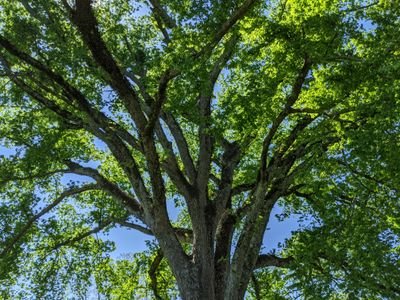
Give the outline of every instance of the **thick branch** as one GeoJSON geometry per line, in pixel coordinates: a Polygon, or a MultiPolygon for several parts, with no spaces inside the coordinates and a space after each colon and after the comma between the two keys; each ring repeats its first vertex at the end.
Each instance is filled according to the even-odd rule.
{"type": "Polygon", "coordinates": [[[22,90],[42,105],[55,113],[64,120],[72,125],[83,127],[83,120],[75,116],[70,112],[64,109],[57,104],[53,101],[44,96],[35,89],[32,88],[28,85],[22,80],[18,78],[18,74],[12,73],[9,63],[6,58],[0,55],[0,61],[2,65],[5,70],[7,75],[13,83],[14,83],[22,90]]]}
{"type": "Polygon", "coordinates": [[[54,72],[47,66],[38,60],[32,57],[28,54],[20,50],[8,40],[1,35],[0,36],[0,45],[11,54],[44,74],[52,81],[56,83],[71,97],[76,100],[79,108],[89,116],[93,113],[90,105],[85,98],[83,94],[73,87],[60,75],[54,72]]]}
{"type": "Polygon", "coordinates": [[[66,165],[69,167],[71,172],[77,174],[81,175],[88,176],[94,179],[99,185],[102,188],[112,196],[116,198],[117,201],[127,208],[130,213],[142,220],[143,220],[143,210],[139,202],[133,197],[120,189],[116,184],[109,181],[96,170],[88,167],[84,167],[78,164],[71,161],[66,161],[66,165]]]}
{"type": "Polygon", "coordinates": [[[232,194],[232,196],[240,194],[244,192],[247,192],[253,190],[255,186],[255,183],[245,183],[238,185],[232,188],[231,196],[232,194]]]}
{"type": "Polygon", "coordinates": [[[301,132],[317,118],[318,117],[314,117],[306,116],[300,120],[294,127],[284,142],[282,147],[280,147],[278,151],[274,156],[280,157],[284,155],[293,144],[296,140],[301,132]]]}
{"type": "Polygon", "coordinates": [[[235,169],[240,160],[241,151],[239,145],[236,143],[230,143],[226,141],[223,141],[223,145],[225,150],[222,156],[221,175],[221,179],[219,183],[217,196],[215,197],[215,201],[217,221],[218,222],[220,216],[227,207],[228,202],[231,197],[233,178],[235,169]]]}
{"type": "Polygon", "coordinates": [[[117,223],[122,226],[125,227],[136,230],[143,233],[147,235],[151,235],[152,236],[154,235],[152,231],[148,228],[137,224],[125,221],[118,221],[117,223]]]}
{"type": "MultiPolygon", "coordinates": [[[[78,108],[85,113],[89,121],[88,130],[108,144],[110,148],[110,141],[104,133],[104,131],[113,136],[113,142],[119,145],[113,148],[122,149],[120,140],[115,138],[115,132],[129,142],[133,147],[138,148],[138,145],[134,138],[125,130],[107,117],[101,112],[93,108],[82,93],[70,84],[60,75],[52,71],[50,68],[26,53],[21,51],[6,39],[0,35],[0,45],[11,54],[44,74],[53,82],[60,86],[64,90],[66,98],[70,100],[68,104],[75,108],[74,99],[78,105],[78,108]]],[[[53,101],[47,99],[37,91],[27,85],[22,81],[15,77],[14,81],[19,80],[18,83],[23,89],[37,101],[43,105],[64,115],[64,116],[76,118],[55,105],[53,101]]],[[[11,75],[7,61],[3,58],[2,62],[8,69],[9,74],[11,75]]],[[[125,158],[129,157],[125,150],[125,158]]],[[[117,156],[117,159],[122,158],[117,156]]]]}
{"type": "Polygon", "coordinates": [[[254,269],[257,269],[267,267],[273,267],[288,268],[292,262],[295,260],[291,257],[284,258],[278,257],[272,254],[260,254],[258,258],[254,269]]]}
{"type": "Polygon", "coordinates": [[[97,63],[109,76],[109,83],[118,93],[124,101],[125,106],[135,122],[140,131],[143,131],[146,125],[146,120],[141,108],[139,100],[135,92],[131,87],[127,79],[123,75],[119,67],[102,38],[98,29],[98,23],[91,7],[91,0],[76,0],[76,9],[69,11],[72,21],[77,27],[84,41],[88,47],[97,63]]]}
{"type": "Polygon", "coordinates": [[[192,157],[191,157],[188,144],[181,127],[177,121],[171,113],[163,112],[161,116],[166,123],[173,136],[175,141],[181,158],[184,165],[185,171],[191,183],[194,183],[195,179],[197,175],[197,172],[194,165],[192,157]]]}
{"type": "MultiPolygon", "coordinates": [[[[192,230],[185,228],[174,228],[175,233],[178,239],[182,242],[188,243],[192,243],[193,238],[193,234],[192,230]]],[[[154,235],[151,229],[140,225],[125,221],[118,221],[117,223],[124,227],[130,228],[136,230],[137,230],[145,234],[153,236],[154,235]]]]}

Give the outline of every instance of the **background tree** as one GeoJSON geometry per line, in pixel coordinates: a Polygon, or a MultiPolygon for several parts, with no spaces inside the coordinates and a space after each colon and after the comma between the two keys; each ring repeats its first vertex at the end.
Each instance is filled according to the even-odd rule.
{"type": "Polygon", "coordinates": [[[245,297],[261,299],[395,299],[400,297],[400,208],[399,201],[400,47],[400,10],[397,1],[333,1],[301,0],[266,1],[86,0],[0,0],[1,123],[0,129],[1,143],[13,153],[1,156],[0,173],[0,276],[2,299],[60,299],[64,297],[84,297],[92,286],[106,299],[154,298],[213,299],[241,299],[245,297]],[[125,226],[153,236],[158,243],[149,245],[149,251],[115,261],[108,256],[114,244],[97,238],[95,234],[117,226],[125,226]],[[277,252],[262,253],[263,237],[273,209],[278,205],[284,209],[283,217],[299,214],[308,220],[277,252]],[[166,205],[173,200],[180,211],[179,221],[171,222],[166,205]]]}

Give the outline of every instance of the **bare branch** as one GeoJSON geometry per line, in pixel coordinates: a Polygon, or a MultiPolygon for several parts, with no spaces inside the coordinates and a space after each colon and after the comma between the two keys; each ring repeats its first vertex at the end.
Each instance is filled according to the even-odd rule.
{"type": "Polygon", "coordinates": [[[147,235],[151,235],[152,236],[154,235],[152,231],[148,228],[140,225],[125,221],[118,221],[117,223],[122,226],[125,227],[136,230],[143,233],[147,235]]]}
{"type": "Polygon", "coordinates": [[[139,219],[143,220],[143,209],[141,205],[135,198],[119,188],[116,184],[109,181],[96,170],[88,167],[84,167],[74,162],[70,161],[65,161],[65,164],[70,168],[70,172],[81,175],[88,176],[94,179],[98,184],[101,187],[112,196],[121,204],[128,209],[128,211],[139,219]]]}
{"type": "Polygon", "coordinates": [[[295,260],[291,257],[284,258],[278,257],[272,254],[260,254],[258,258],[254,269],[258,269],[266,267],[271,267],[288,268],[294,261],[295,260]]]}

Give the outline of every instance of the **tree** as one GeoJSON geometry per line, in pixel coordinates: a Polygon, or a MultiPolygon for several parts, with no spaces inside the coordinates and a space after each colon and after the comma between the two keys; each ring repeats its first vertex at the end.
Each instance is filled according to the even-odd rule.
{"type": "Polygon", "coordinates": [[[213,299],[284,299],[300,297],[307,299],[394,299],[400,297],[400,205],[399,199],[400,49],[400,9],[397,1],[249,0],[236,1],[116,0],[0,0],[1,123],[0,134],[2,145],[13,153],[1,156],[0,173],[0,277],[2,297],[6,299],[60,299],[64,297],[83,297],[93,285],[99,294],[108,299],[152,298],[213,299]],[[149,251],[116,261],[108,256],[114,244],[97,238],[95,234],[117,226],[124,226],[154,236],[157,242],[149,245],[149,251]],[[282,218],[298,215],[308,220],[274,252],[263,253],[263,236],[275,206],[285,209],[282,218]],[[169,218],[167,205],[173,201],[181,215],[176,222],[169,218]]]}

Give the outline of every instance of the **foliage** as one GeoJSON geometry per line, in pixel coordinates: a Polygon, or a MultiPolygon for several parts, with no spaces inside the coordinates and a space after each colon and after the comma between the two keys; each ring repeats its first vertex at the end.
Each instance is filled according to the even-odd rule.
{"type": "Polygon", "coordinates": [[[86,296],[91,286],[105,299],[177,298],[210,299],[301,299],[395,299],[400,297],[400,208],[399,204],[400,106],[400,6],[397,1],[285,0],[258,1],[118,0],[0,0],[0,144],[0,261],[0,297],[7,299],[79,299],[86,296]],[[149,244],[149,251],[118,259],[109,257],[115,246],[96,234],[120,226],[135,229],[154,236],[157,242],[149,244]],[[261,253],[264,233],[274,207],[283,207],[285,219],[297,215],[309,221],[271,253],[261,253]],[[173,202],[180,213],[177,221],[169,220],[167,208],[173,202]]]}

